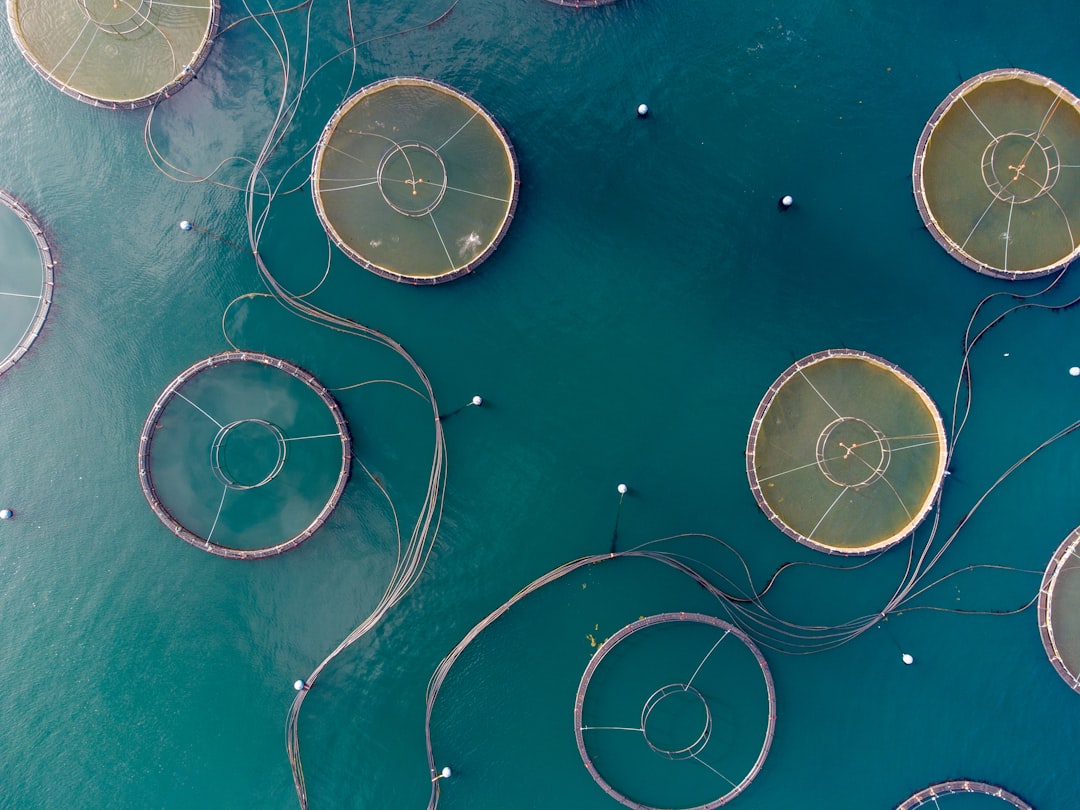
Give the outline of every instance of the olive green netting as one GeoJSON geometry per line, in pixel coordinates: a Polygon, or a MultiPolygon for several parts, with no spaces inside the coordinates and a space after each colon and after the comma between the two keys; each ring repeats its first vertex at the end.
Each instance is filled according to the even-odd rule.
{"type": "Polygon", "coordinates": [[[926,145],[921,178],[929,213],[936,226],[959,251],[978,263],[1009,274],[1051,270],[1066,260],[1080,245],[1080,112],[1057,90],[1017,77],[986,80],[963,91],[936,124],[926,145]]]}
{"type": "Polygon", "coordinates": [[[800,536],[823,546],[852,550],[874,547],[909,532],[937,486],[943,438],[935,414],[908,380],[889,369],[855,358],[833,358],[807,366],[794,374],[779,388],[761,423],[756,442],[754,464],[763,499],[783,524],[800,536]]]}
{"type": "Polygon", "coordinates": [[[324,225],[347,254],[367,268],[394,278],[434,280],[470,270],[499,241],[513,210],[516,191],[516,171],[509,143],[491,118],[455,91],[431,83],[393,80],[362,91],[347,102],[321,143],[314,162],[313,193],[324,225]]]}
{"type": "Polygon", "coordinates": [[[152,0],[8,0],[8,20],[23,56],[49,81],[71,95],[88,100],[123,103],[144,101],[181,80],[187,67],[198,66],[216,25],[217,11],[213,0],[185,0],[181,3],[152,0]]]}
{"type": "Polygon", "coordinates": [[[1052,562],[1047,574],[1053,577],[1050,587],[1050,608],[1041,619],[1049,624],[1049,630],[1052,634],[1052,650],[1047,651],[1058,656],[1063,678],[1076,690],[1080,692],[1080,542],[1073,536],[1065,554],[1052,562]]]}

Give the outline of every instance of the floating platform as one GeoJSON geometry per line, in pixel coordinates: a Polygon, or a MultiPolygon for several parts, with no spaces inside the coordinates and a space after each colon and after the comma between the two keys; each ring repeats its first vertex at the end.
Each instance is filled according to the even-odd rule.
{"type": "Polygon", "coordinates": [[[316,146],[311,177],[312,194],[317,215],[333,242],[356,263],[385,278],[412,284],[434,284],[449,281],[471,272],[491,254],[505,234],[517,205],[519,186],[517,159],[507,135],[486,110],[463,94],[439,82],[418,78],[392,78],[369,85],[346,99],[327,124],[316,146]]]}
{"type": "Polygon", "coordinates": [[[33,213],[18,199],[0,188],[0,297],[0,351],[6,352],[0,361],[0,376],[12,368],[26,353],[42,331],[53,299],[55,263],[52,250],[43,228],[33,213]]]}
{"type": "Polygon", "coordinates": [[[138,472],[142,491],[158,519],[178,538],[209,553],[232,559],[258,559],[280,554],[305,542],[326,522],[343,494],[351,471],[352,445],[347,423],[339,405],[312,374],[287,361],[257,352],[237,351],[216,354],[189,367],[174,379],[157,398],[141,432],[138,456],[138,472]],[[328,469],[336,443],[340,452],[337,470],[328,469]],[[216,533],[235,540],[230,544],[214,539],[216,533]]]}
{"type": "Polygon", "coordinates": [[[966,780],[953,780],[932,785],[916,793],[897,806],[896,810],[914,810],[922,807],[933,808],[933,810],[948,810],[949,804],[942,806],[938,801],[944,797],[965,794],[980,794],[1000,799],[1002,805],[1008,804],[1020,810],[1032,810],[1032,806],[1002,787],[982,782],[966,780]]]}
{"type": "Polygon", "coordinates": [[[776,692],[766,660],[752,640],[734,625],[709,615],[693,613],[664,613],[641,618],[615,632],[591,657],[579,684],[574,705],[575,738],[581,759],[592,778],[611,798],[634,810],[715,810],[743,792],[760,772],[775,736],[776,692]],[[640,709],[625,706],[627,700],[641,698],[640,709]],[[628,718],[640,716],[639,726],[627,727],[628,718]],[[657,649],[656,634],[667,640],[667,646],[657,649]]]}
{"type": "Polygon", "coordinates": [[[1050,662],[1061,677],[1074,690],[1080,693],[1080,528],[1076,528],[1060,545],[1047,566],[1040,588],[1037,610],[1040,634],[1050,662]]]}
{"type": "Polygon", "coordinates": [[[196,76],[207,57],[218,29],[220,10],[219,0],[184,0],[183,4],[158,0],[7,0],[7,19],[17,46],[28,63],[47,81],[67,95],[93,106],[115,109],[133,109],[154,104],[171,96],[196,76]]]}
{"type": "Polygon", "coordinates": [[[759,507],[778,528],[797,542],[827,553],[849,555],[866,554],[890,548],[911,533],[928,513],[943,481],[947,456],[945,428],[933,400],[916,381],[896,365],[874,355],[856,350],[837,349],[812,354],[786,369],[767,391],[753,418],[746,449],[746,468],[751,490],[759,507]]]}
{"type": "Polygon", "coordinates": [[[1080,254],[1080,99],[1053,80],[1024,70],[1002,68],[977,75],[953,90],[932,114],[919,139],[913,164],[913,185],[917,207],[928,230],[950,255],[976,272],[1012,280],[1042,276],[1064,267],[1080,254]]]}

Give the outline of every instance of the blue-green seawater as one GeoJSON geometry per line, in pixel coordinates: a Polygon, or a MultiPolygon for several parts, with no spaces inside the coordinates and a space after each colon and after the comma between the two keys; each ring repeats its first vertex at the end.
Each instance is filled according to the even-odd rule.
{"type": "MultiPolygon", "coordinates": [[[[923,384],[949,420],[968,316],[985,294],[1040,290],[981,277],[949,258],[923,229],[909,179],[914,146],[931,111],[962,80],[993,67],[1022,66],[1080,90],[1072,3],[750,3],[627,1],[580,11],[533,0],[462,0],[439,26],[444,0],[358,3],[350,16],[358,39],[420,27],[364,46],[311,78],[267,173],[298,190],[273,202],[260,246],[273,273],[296,293],[320,284],[329,254],[304,181],[311,143],[349,90],[392,75],[420,75],[452,84],[484,105],[507,131],[521,164],[520,204],[504,241],[472,277],[430,289],[394,284],[360,269],[336,252],[313,302],[393,335],[429,373],[443,413],[483,394],[486,403],[445,421],[448,463],[443,520],[422,578],[377,628],[327,668],[301,709],[301,749],[312,807],[423,808],[430,788],[424,737],[424,689],[438,662],[477,621],[536,577],[569,559],[609,549],[621,481],[631,486],[618,519],[619,548],[686,531],[718,535],[741,553],[759,585],[785,560],[830,561],[784,537],[754,505],[742,457],[751,416],[767,387],[793,360],[829,347],[861,348],[896,362],[923,384]],[[788,192],[797,206],[781,215],[775,200],[788,192]]],[[[40,340],[0,384],[0,505],[17,511],[0,529],[0,808],[295,808],[284,728],[293,688],[378,602],[394,564],[394,512],[359,466],[330,522],[300,549],[257,564],[217,559],[170,536],[141,496],[136,466],[139,431],[158,393],[195,361],[235,344],[292,359],[333,388],[381,378],[417,382],[391,352],[302,321],[266,298],[233,299],[263,290],[248,248],[243,194],[207,183],[181,183],[157,171],[143,143],[147,113],[97,110],[65,97],[30,70],[7,31],[0,38],[0,180],[45,222],[59,261],[55,302],[40,340]]],[[[889,808],[925,785],[957,777],[1001,783],[1043,810],[1079,804],[1080,699],[1047,663],[1032,609],[1003,617],[908,609],[838,649],[802,657],[765,650],[777,691],[776,739],[760,774],[733,806],[747,808],[889,808]]],[[[440,792],[442,808],[615,808],[588,775],[573,744],[573,696],[594,644],[640,616],[669,610],[719,613],[716,603],[688,579],[647,560],[619,560],[578,572],[522,602],[471,645],[446,680],[432,719],[435,760],[455,770],[440,792]]],[[[1080,311],[1015,313],[990,332],[972,355],[974,403],[944,486],[942,538],[1008,466],[1079,415],[1080,311]]],[[[948,579],[916,600],[930,608],[1009,611],[1028,602],[1054,549],[1078,523],[1079,438],[1071,435],[1035,456],[987,498],[925,581],[982,562],[1033,572],[979,569],[948,579]]],[[[282,93],[282,68],[265,34],[250,20],[222,33],[198,79],[156,110],[151,129],[159,150],[175,167],[237,185],[266,138],[282,93]]],[[[389,492],[407,537],[425,489],[433,440],[430,409],[402,387],[373,385],[338,393],[361,461],[389,492]]],[[[861,570],[788,569],[767,597],[777,617],[807,625],[839,622],[880,609],[904,574],[907,542],[861,570]]],[[[289,53],[294,98],[309,33],[308,74],[349,44],[346,7],[317,0],[310,10],[260,22],[289,53]]],[[[735,577],[734,557],[704,540],[688,550],[735,577]]],[[[1080,294],[1074,269],[1045,300],[1056,304],[1080,294]]],[[[223,25],[247,13],[225,0],[223,25]]],[[[741,674],[724,700],[741,702],[741,674]]]]}

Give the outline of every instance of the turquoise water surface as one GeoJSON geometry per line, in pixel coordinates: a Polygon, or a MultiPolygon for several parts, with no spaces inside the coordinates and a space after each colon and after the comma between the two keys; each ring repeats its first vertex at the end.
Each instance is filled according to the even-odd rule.
{"type": "MultiPolygon", "coordinates": [[[[316,306],[382,331],[402,344],[430,378],[445,435],[446,475],[431,552],[415,584],[370,632],[327,666],[301,706],[299,737],[311,807],[424,808],[431,788],[425,741],[425,688],[438,663],[475,624],[537,577],[574,558],[608,551],[627,548],[675,534],[704,533],[664,544],[728,590],[761,588],[785,561],[853,566],[794,544],[755,507],[742,456],[752,415],[767,387],[796,359],[836,346],[868,351],[899,364],[937,401],[950,436],[966,326],[977,303],[992,292],[1035,294],[1051,280],[1013,284],[979,276],[948,257],[925,230],[913,200],[910,174],[916,141],[934,107],[962,80],[993,67],[1026,67],[1080,91],[1072,3],[917,4],[623,0],[581,11],[534,0],[460,0],[439,24],[450,0],[357,3],[315,3],[223,30],[197,80],[149,113],[100,111],[61,95],[24,63],[9,31],[0,36],[0,181],[44,222],[59,263],[54,303],[41,338],[0,384],[0,505],[17,513],[0,527],[0,808],[293,808],[298,804],[284,742],[294,680],[305,677],[381,602],[398,550],[421,515],[438,438],[416,372],[391,348],[307,321],[270,298],[250,250],[248,199],[260,254],[277,282],[316,306]],[[219,559],[172,537],[147,506],[137,476],[138,435],[157,396],[184,368],[231,345],[288,358],[336,392],[354,439],[352,479],[327,525],[297,550],[259,563],[219,559]],[[474,275],[438,287],[401,286],[363,270],[328,245],[306,183],[311,148],[341,100],[363,85],[397,74],[439,79],[476,99],[505,128],[520,161],[520,202],[504,240],[474,275]],[[775,201],[788,192],[797,205],[780,214],[775,201]],[[265,169],[245,195],[253,160],[265,169]]],[[[1079,522],[1080,437],[1070,434],[1041,451],[992,491],[914,590],[960,571],[872,623],[904,578],[912,540],[857,568],[787,567],[763,600],[775,622],[754,629],[776,686],[776,735],[759,776],[731,806],[750,809],[891,808],[923,786],[959,777],[998,783],[1044,810],[1080,805],[1080,701],[1046,661],[1033,608],[1003,616],[1032,600],[1050,555],[1079,522]],[[776,643],[780,623],[827,627],[865,616],[867,631],[832,649],[776,643]]],[[[438,804],[449,810],[619,807],[590,778],[574,744],[573,697],[596,644],[642,616],[669,611],[731,614],[692,579],[651,559],[619,558],[575,571],[519,602],[466,649],[443,683],[430,723],[435,765],[453,767],[438,804]]],[[[935,550],[1009,466],[1080,416],[1080,309],[1016,311],[988,333],[971,354],[972,405],[943,487],[935,550]]],[[[744,701],[758,701],[759,670],[706,680],[733,762],[762,742],[744,701]]],[[[610,677],[604,699],[635,717],[648,684],[610,677]]],[[[1074,269],[1038,301],[1057,306],[1080,295],[1074,269]]],[[[242,3],[224,2],[222,28],[250,14],[242,3]]],[[[1019,301],[993,299],[979,325],[1019,301]]],[[[655,657],[672,657],[677,642],[658,639],[655,657]]],[[[914,536],[919,550],[930,540],[934,516],[914,536]]]]}

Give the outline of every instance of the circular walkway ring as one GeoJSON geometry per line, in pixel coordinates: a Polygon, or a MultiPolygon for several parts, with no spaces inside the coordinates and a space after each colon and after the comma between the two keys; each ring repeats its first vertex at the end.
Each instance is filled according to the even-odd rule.
{"type": "Polygon", "coordinates": [[[1080,565],[1080,527],[1077,527],[1058,547],[1048,565],[1041,583],[1038,598],[1037,611],[1040,634],[1044,648],[1053,667],[1067,684],[1075,691],[1080,693],[1080,672],[1072,672],[1065,663],[1053,627],[1053,603],[1054,593],[1061,573],[1069,560],[1075,558],[1080,565]]]}
{"type": "MultiPolygon", "coordinates": [[[[59,67],[47,68],[34,52],[32,44],[19,21],[19,3],[26,0],[7,0],[7,20],[16,45],[22,56],[41,77],[64,94],[81,102],[97,107],[115,110],[131,110],[154,105],[168,99],[195,78],[208,58],[218,32],[220,17],[220,0],[209,0],[209,17],[199,47],[191,53],[186,64],[176,66],[176,73],[162,85],[137,96],[120,98],[108,97],[81,89],[71,82],[72,76],[66,81],[56,74],[59,67]]],[[[110,39],[130,39],[130,34],[136,32],[120,27],[108,32],[108,24],[96,22],[87,9],[87,0],[74,0],[82,15],[98,30],[111,34],[110,39]]],[[[146,16],[134,15],[129,19],[144,20],[154,26],[149,16],[154,0],[139,0],[141,9],[146,6],[146,16]]],[[[171,52],[173,47],[171,41],[165,38],[171,52]]]]}
{"type": "MultiPolygon", "coordinates": [[[[909,535],[922,521],[931,509],[943,482],[948,453],[944,424],[936,405],[920,384],[899,366],[868,352],[848,349],[833,349],[812,354],[798,361],[783,372],[769,388],[755,412],[749,433],[745,455],[747,475],[753,495],[760,509],[782,532],[799,543],[826,553],[850,556],[870,554],[892,547],[909,535]],[[808,367],[833,359],[858,359],[892,373],[913,393],[926,409],[932,419],[937,438],[938,450],[934,482],[907,523],[882,540],[869,544],[849,547],[824,543],[799,531],[787,523],[765,496],[756,463],[760,431],[770,407],[785,384],[808,367]]],[[[861,419],[837,414],[838,418],[826,426],[819,436],[815,449],[816,466],[828,480],[836,484],[834,477],[828,473],[820,451],[821,437],[835,425],[854,422],[862,423],[883,441],[889,441],[878,429],[861,419]]],[[[868,480],[872,483],[883,475],[896,448],[882,444],[881,458],[868,480]]],[[[854,487],[849,484],[837,484],[846,487],[854,487]]]]}
{"type": "Polygon", "coordinates": [[[349,478],[352,456],[351,439],[343,412],[328,390],[310,373],[290,362],[258,352],[230,351],[211,356],[189,367],[174,379],[157,398],[142,429],[138,454],[138,469],[141,489],[156,516],[172,533],[189,544],[215,555],[232,559],[259,559],[277,555],[296,547],[312,536],[327,520],[339,501],[349,478]],[[327,502],[306,528],[296,535],[278,544],[254,549],[242,549],[217,544],[197,535],[186,528],[168,511],[157,495],[150,469],[150,454],[153,437],[160,416],[182,387],[201,372],[232,362],[252,362],[279,369],[307,385],[329,409],[340,437],[342,454],[341,466],[335,486],[327,502]]]}
{"type": "MultiPolygon", "coordinates": [[[[928,201],[924,172],[924,165],[932,137],[938,125],[950,110],[972,90],[986,83],[1013,79],[1044,87],[1053,92],[1080,116],[1080,98],[1055,81],[1034,72],[1018,69],[995,69],[972,77],[954,89],[936,108],[924,128],[917,144],[912,171],[913,189],[917,207],[926,228],[947,253],[967,267],[984,275],[1011,280],[1044,276],[1067,266],[1080,255],[1079,233],[1073,240],[1073,249],[1058,259],[1040,267],[1018,271],[1001,268],[983,262],[966,251],[964,246],[945,231],[934,214],[928,201]]],[[[1053,158],[1047,153],[1047,179],[1042,183],[1043,193],[1056,182],[1058,174],[1054,166],[1060,167],[1057,148],[1053,146],[1053,158]]],[[[986,148],[995,147],[1007,135],[1018,135],[1035,141],[1046,154],[1037,132],[1010,132],[997,136],[988,131],[991,139],[986,148]]],[[[995,189],[992,178],[986,178],[984,149],[983,175],[989,191],[998,200],[1007,202],[1012,198],[1001,197],[1001,189],[995,189]]],[[[1018,199],[1021,204],[1038,198],[1041,194],[1018,199]]]]}
{"type": "Polygon", "coordinates": [[[916,793],[897,806],[896,810],[912,810],[916,808],[933,805],[934,810],[938,810],[937,798],[951,794],[972,793],[978,793],[993,796],[1001,799],[1019,810],[1032,810],[1032,806],[1002,787],[982,782],[966,780],[953,780],[932,785],[916,793]]]}
{"type": "Polygon", "coordinates": [[[264,419],[248,419],[236,420],[220,428],[211,445],[211,468],[218,480],[227,488],[240,491],[254,489],[265,485],[274,479],[283,469],[287,455],[287,443],[282,431],[275,425],[264,419]],[[275,461],[270,471],[256,483],[246,484],[236,481],[224,468],[221,457],[222,449],[232,432],[244,424],[255,424],[265,429],[275,441],[277,453],[275,461]]]}
{"type": "Polygon", "coordinates": [[[0,204],[9,209],[22,219],[32,235],[41,258],[42,278],[39,301],[34,315],[22,337],[12,350],[0,362],[0,377],[24,356],[41,332],[52,302],[54,286],[54,271],[56,264],[53,258],[52,250],[41,225],[33,213],[19,200],[5,190],[0,189],[0,204]]]}
{"type": "MultiPolygon", "coordinates": [[[[520,185],[519,169],[515,151],[505,130],[481,104],[451,86],[438,81],[419,77],[393,77],[372,83],[355,92],[341,103],[325,126],[315,147],[311,173],[311,191],[317,217],[333,243],[353,261],[368,271],[397,282],[419,285],[432,285],[454,280],[470,273],[490,256],[505,236],[516,210],[520,185]],[[389,267],[364,255],[360,247],[351,243],[335,226],[323,198],[324,193],[341,189],[323,188],[323,175],[325,154],[330,150],[330,141],[345,118],[359,102],[384,90],[395,87],[412,87],[427,88],[452,97],[464,105],[487,124],[498,139],[507,163],[509,195],[500,225],[490,240],[479,253],[464,263],[452,262],[444,272],[431,275],[411,274],[403,268],[389,267]]],[[[397,142],[382,156],[375,181],[383,200],[391,209],[411,219],[429,216],[443,200],[448,182],[445,165],[439,152],[442,147],[432,147],[415,139],[397,142]],[[411,146],[435,154],[443,168],[442,187],[436,201],[418,213],[395,205],[387,197],[381,186],[381,172],[389,157],[402,153],[402,148],[411,146]]]]}
{"type": "MultiPolygon", "coordinates": [[[[575,697],[574,712],[575,737],[579,753],[586,768],[594,780],[609,796],[633,810],[662,810],[655,806],[637,802],[616,789],[601,775],[589,754],[584,739],[583,712],[584,700],[594,673],[606,656],[621,642],[634,633],[648,627],[666,623],[685,622],[699,623],[720,629],[741,641],[757,661],[765,683],[768,703],[768,715],[766,731],[761,749],[754,763],[745,776],[726,793],[714,800],[682,810],[714,810],[729,802],[745,790],[761,770],[774,738],[776,718],[776,693],[770,670],[763,655],[748,635],[734,625],[707,614],[672,612],[645,617],[623,627],[602,643],[590,660],[583,674],[575,697]]],[[[705,738],[711,731],[712,719],[710,713],[705,738]]],[[[646,741],[653,750],[665,755],[663,751],[646,741]]],[[[659,690],[649,697],[651,701],[657,694],[659,690]]],[[[643,711],[643,721],[647,714],[643,711]]]]}

